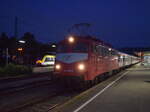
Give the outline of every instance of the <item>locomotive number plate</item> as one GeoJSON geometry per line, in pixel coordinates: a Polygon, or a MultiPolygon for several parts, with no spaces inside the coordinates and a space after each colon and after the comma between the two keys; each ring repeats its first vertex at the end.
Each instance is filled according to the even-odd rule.
{"type": "Polygon", "coordinates": [[[64,70],[64,72],[73,72],[73,70],[64,70]]]}

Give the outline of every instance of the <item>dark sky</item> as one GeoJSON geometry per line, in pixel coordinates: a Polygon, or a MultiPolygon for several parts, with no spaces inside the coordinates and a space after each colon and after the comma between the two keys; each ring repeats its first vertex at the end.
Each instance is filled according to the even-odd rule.
{"type": "Polygon", "coordinates": [[[21,37],[24,32],[32,32],[39,41],[46,42],[57,42],[62,39],[67,33],[67,29],[73,25],[78,23],[87,22],[92,24],[91,28],[94,34],[99,38],[110,43],[115,47],[123,47],[150,46],[150,0],[0,0],[0,32],[7,32],[9,36],[12,36],[14,31],[14,16],[18,16],[19,37],[21,37]]]}

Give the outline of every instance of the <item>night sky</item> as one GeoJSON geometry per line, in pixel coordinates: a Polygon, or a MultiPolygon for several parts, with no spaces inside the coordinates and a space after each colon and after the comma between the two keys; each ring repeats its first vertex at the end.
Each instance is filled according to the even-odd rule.
{"type": "Polygon", "coordinates": [[[18,18],[19,37],[23,36],[24,32],[31,32],[35,35],[36,39],[42,42],[57,42],[63,38],[67,34],[67,30],[74,24],[86,22],[92,24],[91,28],[94,35],[103,40],[112,44],[115,48],[124,47],[146,47],[150,46],[150,0],[0,0],[0,32],[6,32],[9,36],[13,36],[14,28],[14,19],[16,15],[18,18]]]}

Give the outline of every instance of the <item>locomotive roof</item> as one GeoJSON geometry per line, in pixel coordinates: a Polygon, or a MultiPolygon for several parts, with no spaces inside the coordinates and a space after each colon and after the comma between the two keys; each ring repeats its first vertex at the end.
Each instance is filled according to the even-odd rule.
{"type": "Polygon", "coordinates": [[[74,36],[77,38],[81,38],[85,39],[83,38],[90,40],[100,43],[105,46],[113,48],[112,47],[112,45],[101,40],[95,37],[91,36],[74,36]]]}
{"type": "MultiPolygon", "coordinates": [[[[101,44],[101,45],[113,48],[112,45],[101,40],[96,38],[97,37],[89,36],[73,36],[73,37],[83,40],[83,39],[90,40],[94,41],[101,44]]],[[[66,37],[64,40],[60,41],[60,43],[65,42],[66,41],[66,37]]],[[[68,35],[67,37],[69,37],[68,35]]]]}

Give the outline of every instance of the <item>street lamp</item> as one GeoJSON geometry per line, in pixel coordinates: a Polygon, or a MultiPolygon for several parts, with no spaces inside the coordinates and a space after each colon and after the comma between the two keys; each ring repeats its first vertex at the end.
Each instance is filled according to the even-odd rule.
{"type": "Polygon", "coordinates": [[[21,47],[20,47],[16,50],[21,51],[23,51],[23,48],[22,47],[24,43],[25,45],[26,41],[22,40],[17,41],[20,43],[21,47]]]}
{"type": "Polygon", "coordinates": [[[20,43],[21,47],[17,48],[17,50],[21,52],[22,50],[23,52],[23,47],[22,49],[23,45],[24,43],[25,45],[26,41],[22,40],[17,41],[20,43]]]}
{"type": "Polygon", "coordinates": [[[26,42],[27,41],[21,40],[18,41],[19,45],[17,49],[17,50],[19,53],[18,59],[22,61],[18,62],[21,63],[19,62],[24,63],[24,59],[23,54],[24,50],[24,46],[26,42]]]}
{"type": "Polygon", "coordinates": [[[54,48],[57,46],[54,44],[51,46],[54,48]]]}
{"type": "Polygon", "coordinates": [[[19,43],[25,44],[26,42],[27,41],[21,40],[19,40],[19,43]]]}
{"type": "Polygon", "coordinates": [[[8,48],[6,48],[6,64],[7,66],[9,62],[8,58],[9,58],[8,48]]]}
{"type": "Polygon", "coordinates": [[[18,48],[17,50],[21,52],[22,50],[23,52],[23,48],[18,48]]]}
{"type": "Polygon", "coordinates": [[[113,49],[110,48],[107,50],[111,51],[113,49]]]}

